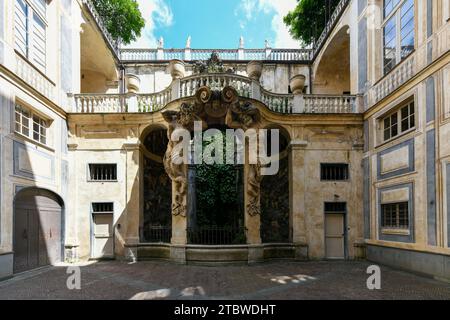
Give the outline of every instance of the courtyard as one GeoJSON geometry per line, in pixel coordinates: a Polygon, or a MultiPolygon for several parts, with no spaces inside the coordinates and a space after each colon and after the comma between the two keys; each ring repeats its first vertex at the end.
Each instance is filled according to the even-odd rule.
{"type": "Polygon", "coordinates": [[[371,263],[364,261],[330,261],[298,262],[280,261],[248,266],[222,266],[210,267],[190,265],[186,266],[163,262],[142,262],[132,263],[113,261],[102,261],[80,266],[81,274],[81,290],[69,290],[66,284],[69,277],[66,266],[49,267],[20,274],[13,278],[0,282],[0,299],[114,299],[155,300],[161,299],[180,300],[241,300],[300,300],[357,299],[382,300],[403,299],[450,299],[450,283],[442,282],[413,274],[381,266],[381,290],[368,290],[366,284],[369,275],[365,272],[371,263]]]}

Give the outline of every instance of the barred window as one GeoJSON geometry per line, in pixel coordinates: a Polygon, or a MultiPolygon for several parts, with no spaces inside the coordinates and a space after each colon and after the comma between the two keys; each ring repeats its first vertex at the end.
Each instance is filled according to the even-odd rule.
{"type": "Polygon", "coordinates": [[[408,202],[403,202],[399,203],[383,204],[381,208],[382,212],[382,228],[405,229],[409,229],[409,213],[408,202]]]}
{"type": "Polygon", "coordinates": [[[389,140],[415,127],[415,107],[414,100],[403,105],[394,112],[382,119],[383,129],[383,137],[384,141],[389,140]]]}
{"type": "Polygon", "coordinates": [[[385,21],[383,25],[383,60],[384,74],[386,74],[394,68],[399,63],[413,52],[415,44],[414,0],[385,0],[384,5],[384,13],[385,21]]]}
{"type": "Polygon", "coordinates": [[[349,169],[348,164],[334,164],[328,163],[324,164],[325,163],[321,164],[321,180],[324,181],[345,181],[349,179],[349,169]]]}
{"type": "Polygon", "coordinates": [[[19,104],[16,104],[15,109],[15,132],[23,135],[37,142],[47,145],[47,133],[49,126],[49,122],[41,117],[37,115],[32,113],[31,111],[19,104]],[[31,128],[31,123],[32,125],[32,131],[31,128]]]}
{"type": "Polygon", "coordinates": [[[98,213],[96,214],[103,213],[113,213],[114,211],[114,204],[112,203],[92,203],[92,213],[98,213]]]}
{"type": "Polygon", "coordinates": [[[117,165],[115,164],[89,164],[89,180],[92,181],[117,181],[117,165]]]}
{"type": "Polygon", "coordinates": [[[46,68],[46,28],[45,17],[47,4],[45,0],[15,0],[15,7],[14,28],[15,32],[15,49],[24,56],[34,63],[37,68],[44,72],[46,68]]]}
{"type": "Polygon", "coordinates": [[[346,211],[347,203],[343,202],[326,202],[325,205],[325,213],[346,213],[346,211]]]}

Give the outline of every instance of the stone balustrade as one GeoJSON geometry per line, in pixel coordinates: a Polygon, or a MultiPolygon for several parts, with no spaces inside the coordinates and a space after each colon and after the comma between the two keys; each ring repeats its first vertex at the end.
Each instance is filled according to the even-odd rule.
{"type": "Polygon", "coordinates": [[[416,73],[415,56],[413,52],[408,58],[403,61],[398,65],[383,78],[371,88],[369,93],[370,101],[370,105],[374,105],[384,98],[397,89],[407,81],[411,79],[416,73]]]}
{"type": "Polygon", "coordinates": [[[235,88],[240,96],[250,98],[252,97],[252,80],[246,77],[241,76],[232,74],[201,74],[188,77],[181,79],[180,84],[180,97],[182,98],[186,97],[193,96],[198,89],[203,86],[207,86],[211,88],[211,90],[221,90],[227,86],[231,86],[235,88]]]}
{"type": "Polygon", "coordinates": [[[48,78],[29,62],[17,53],[16,56],[16,73],[18,77],[19,77],[29,85],[46,97],[51,100],[55,100],[55,84],[51,82],[48,78]]]}
{"type": "Polygon", "coordinates": [[[304,106],[303,113],[337,114],[348,113],[358,113],[357,96],[347,95],[338,96],[324,95],[304,95],[304,106]]]}
{"type": "Polygon", "coordinates": [[[169,61],[175,59],[187,61],[208,60],[213,52],[217,52],[220,58],[225,61],[251,61],[255,60],[266,61],[276,61],[303,62],[307,63],[311,62],[313,49],[273,49],[271,48],[261,49],[192,49],[188,48],[184,49],[166,49],[161,48],[157,49],[120,49],[120,58],[123,62],[146,61],[169,61]]]}
{"type": "Polygon", "coordinates": [[[256,81],[246,77],[234,74],[220,73],[222,74],[201,74],[174,80],[170,86],[161,92],[148,94],[83,94],[75,95],[73,113],[109,113],[132,112],[152,113],[164,109],[166,105],[178,99],[192,97],[200,87],[207,86],[213,90],[222,90],[227,86],[231,86],[236,89],[240,97],[247,99],[252,99],[260,101],[264,104],[273,112],[284,114],[300,114],[304,113],[311,114],[317,113],[324,114],[337,114],[356,113],[360,112],[358,96],[348,95],[337,96],[325,95],[301,95],[272,93],[266,90],[256,81]]]}
{"type": "Polygon", "coordinates": [[[114,94],[80,94],[74,96],[74,112],[79,113],[114,113],[125,112],[127,111],[126,104],[126,98],[124,95],[114,94]]]}
{"type": "Polygon", "coordinates": [[[157,93],[151,94],[143,94],[137,95],[138,112],[155,112],[163,109],[170,101],[171,103],[172,91],[170,87],[163,91],[157,93]]]}
{"type": "Polygon", "coordinates": [[[278,94],[269,92],[265,90],[261,90],[261,100],[271,111],[275,112],[284,113],[288,114],[293,113],[294,95],[292,94],[278,94]]]}

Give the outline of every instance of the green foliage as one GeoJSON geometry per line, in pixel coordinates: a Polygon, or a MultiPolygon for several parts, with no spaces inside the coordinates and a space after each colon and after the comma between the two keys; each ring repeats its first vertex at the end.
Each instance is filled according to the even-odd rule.
{"type": "Polygon", "coordinates": [[[141,14],[138,4],[135,0],[93,0],[93,4],[101,17],[108,31],[115,40],[121,40],[123,44],[128,44],[140,37],[141,32],[145,25],[145,21],[141,14]]]}
{"type": "MultiPolygon", "coordinates": [[[[238,186],[237,169],[234,165],[222,164],[215,164],[209,165],[204,163],[196,166],[197,203],[197,213],[198,225],[212,225],[216,224],[225,225],[231,221],[231,217],[227,216],[227,211],[231,208],[237,207],[239,201],[238,186]]],[[[213,136],[210,142],[203,142],[203,150],[217,139],[221,139],[225,140],[225,135],[213,136]]],[[[222,155],[225,163],[225,156],[227,152],[227,147],[232,149],[232,145],[223,142],[223,150],[218,151],[221,157],[222,155]]]]}
{"type": "Polygon", "coordinates": [[[340,0],[298,0],[297,8],[287,14],[284,18],[284,22],[289,28],[291,35],[296,39],[300,40],[306,44],[310,44],[317,40],[324,29],[329,18],[336,7],[340,0]]]}

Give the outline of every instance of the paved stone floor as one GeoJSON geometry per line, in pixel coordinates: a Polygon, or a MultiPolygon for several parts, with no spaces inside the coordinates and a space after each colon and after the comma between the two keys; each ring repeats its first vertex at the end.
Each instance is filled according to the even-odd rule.
{"type": "Polygon", "coordinates": [[[368,262],[274,262],[251,266],[227,266],[215,267],[181,266],[163,262],[142,262],[131,264],[123,262],[112,261],[95,263],[81,267],[81,290],[68,290],[66,284],[68,276],[66,267],[52,267],[25,273],[0,283],[0,299],[257,299],[431,299],[450,299],[450,284],[381,266],[381,290],[369,291],[366,286],[368,262]]]}

